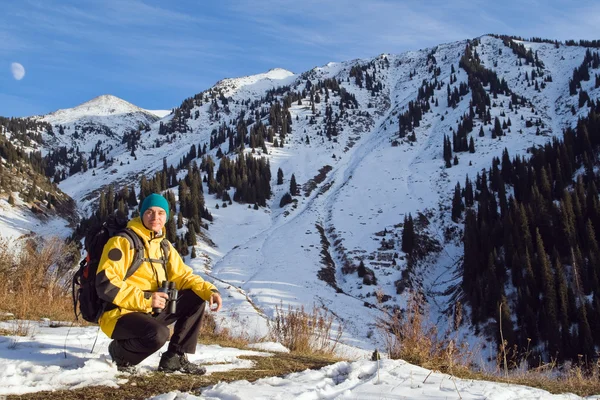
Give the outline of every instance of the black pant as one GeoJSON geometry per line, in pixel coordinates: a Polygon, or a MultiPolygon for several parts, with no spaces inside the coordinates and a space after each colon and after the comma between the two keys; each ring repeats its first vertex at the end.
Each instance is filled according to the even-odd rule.
{"type": "Polygon", "coordinates": [[[135,366],[161,348],[168,339],[170,332],[168,326],[175,322],[174,332],[170,340],[168,350],[180,353],[195,353],[201,323],[205,308],[205,302],[191,290],[184,290],[179,292],[175,314],[168,314],[164,311],[155,316],[139,312],[128,313],[120,317],[116,324],[112,337],[116,343],[115,349],[119,358],[135,366]]]}

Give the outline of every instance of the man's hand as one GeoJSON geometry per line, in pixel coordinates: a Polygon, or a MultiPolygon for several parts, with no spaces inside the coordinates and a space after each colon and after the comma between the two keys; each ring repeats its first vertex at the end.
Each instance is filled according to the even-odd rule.
{"type": "Polygon", "coordinates": [[[222,305],[222,300],[220,294],[217,292],[213,292],[209,300],[209,307],[211,311],[217,312],[221,309],[222,305]]]}
{"type": "Polygon", "coordinates": [[[167,293],[163,292],[154,292],[152,293],[151,302],[151,307],[154,308],[163,309],[166,307],[166,303],[169,297],[167,293]]]}

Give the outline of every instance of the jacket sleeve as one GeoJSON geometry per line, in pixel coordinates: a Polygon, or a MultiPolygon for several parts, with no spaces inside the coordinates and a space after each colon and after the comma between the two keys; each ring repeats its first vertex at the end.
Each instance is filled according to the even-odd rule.
{"type": "Polygon", "coordinates": [[[176,286],[179,290],[191,289],[201,298],[206,301],[208,301],[213,293],[218,293],[218,289],[212,284],[206,281],[198,275],[194,274],[193,270],[183,262],[182,258],[172,245],[169,244],[170,248],[168,266],[170,280],[175,282],[176,286]]]}
{"type": "Polygon", "coordinates": [[[104,247],[102,256],[99,263],[96,278],[96,289],[99,297],[103,300],[113,304],[120,308],[133,311],[146,312],[151,312],[151,299],[144,298],[144,292],[139,288],[123,280],[130,265],[133,259],[134,251],[130,249],[129,239],[122,237],[116,236],[109,239],[104,247]]]}

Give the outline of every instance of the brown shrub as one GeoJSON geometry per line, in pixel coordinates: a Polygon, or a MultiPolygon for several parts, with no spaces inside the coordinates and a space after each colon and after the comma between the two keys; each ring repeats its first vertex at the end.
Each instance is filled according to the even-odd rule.
{"type": "Polygon", "coordinates": [[[389,316],[388,320],[379,319],[377,323],[378,328],[383,334],[387,353],[391,359],[402,359],[408,362],[431,369],[446,372],[451,372],[458,368],[469,368],[472,364],[472,354],[466,343],[458,343],[456,339],[441,338],[435,326],[425,323],[425,318],[422,309],[424,302],[422,296],[414,294],[409,298],[406,309],[403,313],[398,311],[389,316]]]}
{"type": "Polygon", "coordinates": [[[43,241],[30,238],[23,242],[10,243],[8,239],[0,238],[0,302],[3,311],[13,313],[18,319],[33,319],[45,317],[52,319],[69,320],[74,317],[70,288],[70,280],[73,269],[79,258],[79,252],[74,244],[67,245],[60,238],[52,237],[43,241]]]}
{"type": "Polygon", "coordinates": [[[276,308],[276,314],[274,319],[269,326],[271,338],[287,347],[293,353],[307,354],[334,355],[337,344],[342,333],[342,327],[339,328],[335,337],[332,336],[333,330],[334,317],[321,309],[314,306],[311,312],[305,311],[304,307],[296,308],[288,307],[286,312],[281,305],[276,308]]]}

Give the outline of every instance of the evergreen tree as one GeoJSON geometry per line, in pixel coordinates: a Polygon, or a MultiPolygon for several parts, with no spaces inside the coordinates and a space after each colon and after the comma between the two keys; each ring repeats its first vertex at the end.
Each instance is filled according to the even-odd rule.
{"type": "Polygon", "coordinates": [[[136,196],[135,189],[132,187],[128,194],[127,203],[128,206],[130,207],[134,207],[138,205],[138,202],[136,196]]]}
{"type": "Polygon", "coordinates": [[[499,136],[502,136],[503,133],[499,118],[495,116],[493,133],[492,137],[495,138],[499,136]]]}
{"type": "Polygon", "coordinates": [[[402,245],[401,247],[402,251],[411,256],[415,246],[415,236],[414,225],[412,217],[410,213],[406,217],[405,215],[402,234],[402,245]]]}
{"type": "Polygon", "coordinates": [[[474,203],[474,199],[472,183],[469,179],[468,175],[467,174],[465,185],[465,206],[468,207],[472,207],[474,203]]]}
{"type": "Polygon", "coordinates": [[[561,358],[565,359],[565,354],[570,341],[570,336],[569,323],[570,319],[568,310],[569,306],[568,295],[569,297],[568,286],[564,270],[558,252],[554,248],[553,255],[554,260],[553,264],[555,272],[555,278],[557,294],[557,303],[558,317],[560,324],[562,353],[561,358]]]}
{"type": "Polygon", "coordinates": [[[104,192],[101,192],[100,195],[98,209],[97,214],[98,220],[103,221],[105,220],[109,213],[107,207],[106,197],[104,192]]]}
{"type": "Polygon", "coordinates": [[[286,192],[281,198],[279,206],[282,207],[292,202],[293,201],[292,197],[289,192],[286,192]]]}
{"type": "Polygon", "coordinates": [[[366,272],[366,268],[364,264],[363,260],[361,260],[357,269],[357,273],[359,278],[363,278],[365,276],[366,272]]]}
{"type": "Polygon", "coordinates": [[[188,230],[187,245],[190,246],[194,246],[197,244],[196,231],[194,227],[194,225],[191,221],[189,222],[188,223],[188,230]]]}
{"type": "Polygon", "coordinates": [[[452,221],[457,222],[461,217],[464,206],[462,200],[460,185],[458,183],[455,187],[454,196],[452,202],[452,221]]]}
{"type": "Polygon", "coordinates": [[[177,229],[181,229],[183,226],[183,216],[181,212],[181,211],[177,213],[177,224],[176,222],[177,229]]]}
{"type": "Polygon", "coordinates": [[[549,262],[539,230],[536,227],[536,251],[538,267],[542,280],[543,312],[542,324],[540,332],[545,332],[552,354],[559,350],[558,319],[557,317],[558,313],[557,308],[556,291],[554,279],[554,275],[551,270],[550,262],[549,262]]]}
{"type": "Polygon", "coordinates": [[[587,314],[586,302],[585,301],[579,306],[578,311],[578,353],[584,355],[589,358],[594,357],[596,354],[593,343],[593,339],[591,330],[588,319],[587,314]]]}
{"type": "Polygon", "coordinates": [[[176,242],[178,238],[176,230],[175,219],[173,218],[169,218],[165,226],[166,232],[166,238],[172,243],[176,243],[176,242]]]}
{"type": "Polygon", "coordinates": [[[590,219],[588,219],[586,223],[586,237],[585,241],[588,252],[587,263],[587,278],[590,282],[590,286],[595,290],[599,287],[600,269],[600,252],[598,244],[596,239],[595,232],[594,228],[590,219]]]}
{"type": "Polygon", "coordinates": [[[444,134],[443,155],[443,156],[445,163],[446,168],[450,168],[451,166],[452,154],[452,146],[449,138],[445,135],[444,134]]]}
{"type": "Polygon", "coordinates": [[[292,174],[290,181],[290,189],[289,191],[292,196],[296,196],[299,194],[295,176],[295,174],[292,174]]]}
{"type": "Polygon", "coordinates": [[[284,178],[283,172],[280,167],[279,169],[278,167],[277,176],[277,185],[282,185],[283,183],[283,176],[284,178]]]}

